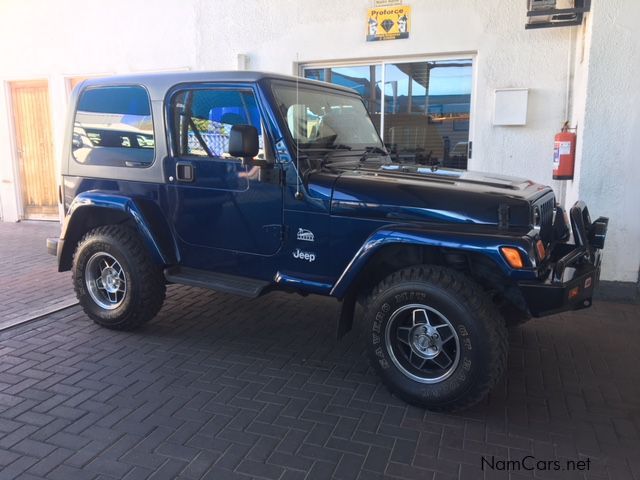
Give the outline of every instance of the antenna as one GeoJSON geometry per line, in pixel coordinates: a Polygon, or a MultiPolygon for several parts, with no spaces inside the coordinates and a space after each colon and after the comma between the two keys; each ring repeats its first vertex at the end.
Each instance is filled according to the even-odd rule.
{"type": "Polygon", "coordinates": [[[296,147],[296,186],[295,199],[300,200],[304,197],[300,189],[300,185],[301,179],[300,180],[299,159],[299,138],[300,134],[299,119],[299,106],[300,108],[299,99],[299,52],[296,52],[296,107],[294,111],[294,123],[296,147]]]}

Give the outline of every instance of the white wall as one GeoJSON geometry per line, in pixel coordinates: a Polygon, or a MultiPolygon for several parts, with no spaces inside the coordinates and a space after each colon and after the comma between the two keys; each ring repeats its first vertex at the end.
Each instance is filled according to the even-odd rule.
{"type": "Polygon", "coordinates": [[[364,42],[366,8],[372,4],[366,0],[324,0],[319,8],[309,8],[310,3],[291,0],[277,2],[264,0],[252,2],[203,2],[202,18],[229,18],[234,25],[233,34],[214,21],[202,23],[199,50],[203,65],[233,67],[236,53],[241,52],[250,54],[252,68],[291,73],[297,54],[302,62],[370,58],[382,56],[449,54],[477,52],[474,122],[474,154],[469,166],[473,169],[490,170],[529,177],[546,184],[552,184],[553,134],[561,128],[565,117],[564,108],[566,88],[567,60],[570,46],[568,29],[524,31],[526,2],[491,0],[434,0],[404,1],[412,7],[412,31],[408,40],[384,42],[364,42]],[[527,127],[492,127],[493,90],[500,87],[527,87],[531,89],[527,127]]]}
{"type": "Polygon", "coordinates": [[[604,215],[611,217],[603,265],[602,279],[637,282],[640,259],[640,129],[640,37],[638,29],[640,18],[640,1],[609,0],[605,2],[593,2],[593,13],[577,49],[576,64],[576,96],[573,123],[578,126],[577,176],[568,186],[567,200],[571,202],[581,198],[588,202],[592,216],[604,215]]]}
{"type": "MultiPolygon", "coordinates": [[[[385,42],[365,42],[365,14],[371,0],[325,0],[321,3],[296,0],[112,0],[108,2],[25,0],[4,0],[0,5],[0,80],[46,77],[51,82],[56,144],[56,152],[61,149],[64,102],[64,76],[76,75],[176,69],[235,69],[238,53],[249,54],[250,68],[292,74],[296,57],[302,62],[422,55],[477,54],[472,126],[473,154],[469,168],[524,176],[560,188],[551,178],[553,137],[566,118],[565,104],[570,55],[582,39],[580,32],[575,32],[576,42],[571,41],[572,28],[524,30],[526,4],[525,0],[405,0],[413,9],[410,39],[385,42]],[[524,127],[492,127],[493,90],[502,87],[525,87],[530,88],[528,122],[524,127]]],[[[613,216],[627,193],[629,187],[620,187],[615,202],[601,203],[606,182],[588,177],[604,175],[592,166],[606,156],[584,161],[583,181],[569,187],[568,199],[579,195],[592,204],[593,213],[613,216]]],[[[18,212],[10,166],[13,155],[8,127],[8,111],[0,95],[0,191],[4,220],[16,219],[18,212]]],[[[593,70],[599,70],[606,84],[607,71],[598,66],[602,62],[615,68],[623,58],[606,58],[609,30],[619,28],[620,19],[602,11],[603,19],[594,21],[594,42],[599,43],[583,79],[593,77],[593,70]]],[[[583,84],[584,96],[600,95],[585,111],[585,131],[593,138],[584,141],[583,151],[607,153],[606,140],[595,126],[588,130],[588,124],[598,125],[598,114],[591,109],[607,108],[607,88],[583,84]]],[[[636,247],[635,263],[624,260],[615,250],[618,240],[609,243],[604,279],[636,280],[640,247],[636,247]]],[[[632,145],[631,141],[619,143],[618,170],[631,161],[632,145]]],[[[631,78],[624,69],[617,80],[629,100],[631,78]]],[[[632,14],[634,0],[610,0],[616,6],[623,5],[632,14]]],[[[624,45],[637,50],[638,34],[622,29],[637,42],[624,45]]],[[[582,84],[577,80],[571,85],[579,92],[582,84]]],[[[580,113],[580,105],[574,105],[574,117],[580,113]]],[[[614,238],[625,238],[626,232],[617,232],[614,238]]],[[[617,219],[611,229],[623,228],[617,219]]],[[[619,32],[620,42],[628,38],[619,32]]]]}
{"type": "Polygon", "coordinates": [[[197,31],[197,2],[188,0],[157,1],[152,4],[141,0],[114,0],[107,3],[76,0],[49,1],[43,0],[0,0],[0,202],[4,221],[18,221],[21,210],[15,151],[11,129],[9,82],[13,80],[46,79],[49,83],[55,151],[58,157],[61,150],[67,99],[67,79],[74,76],[194,68],[198,68],[196,57],[197,31]]]}

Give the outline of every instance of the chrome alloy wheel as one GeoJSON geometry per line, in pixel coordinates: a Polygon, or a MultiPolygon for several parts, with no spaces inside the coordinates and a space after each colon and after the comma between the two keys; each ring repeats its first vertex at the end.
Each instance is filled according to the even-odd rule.
{"type": "Polygon", "coordinates": [[[85,280],[88,291],[94,302],[102,308],[108,310],[113,310],[122,304],[127,292],[127,281],[125,273],[119,262],[111,255],[105,252],[99,252],[92,255],[87,262],[85,269],[85,280]]]}
{"type": "Polygon", "coordinates": [[[455,371],[460,359],[460,342],[456,330],[445,316],[429,306],[417,304],[411,304],[400,307],[392,314],[387,323],[385,331],[385,337],[389,355],[395,366],[407,377],[417,382],[428,384],[438,383],[446,379],[455,371]]]}

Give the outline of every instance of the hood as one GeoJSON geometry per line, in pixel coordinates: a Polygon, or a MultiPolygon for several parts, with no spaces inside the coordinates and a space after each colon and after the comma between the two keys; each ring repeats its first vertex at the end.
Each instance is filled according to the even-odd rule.
{"type": "MultiPolygon", "coordinates": [[[[499,210],[508,215],[508,225],[527,227],[531,219],[531,203],[550,192],[550,188],[525,179],[494,174],[414,165],[386,164],[356,168],[331,164],[332,172],[336,175],[332,197],[332,214],[365,218],[376,218],[394,221],[422,221],[434,223],[458,223],[482,225],[497,225],[499,221],[499,210]]],[[[309,180],[313,182],[313,174],[309,180]]]]}

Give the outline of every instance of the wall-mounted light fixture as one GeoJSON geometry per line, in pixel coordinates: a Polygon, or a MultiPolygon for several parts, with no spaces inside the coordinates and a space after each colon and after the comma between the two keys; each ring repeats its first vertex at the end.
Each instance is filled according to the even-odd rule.
{"type": "Polygon", "coordinates": [[[585,14],[590,10],[591,0],[573,0],[573,7],[569,8],[556,8],[556,0],[527,0],[528,9],[527,14],[528,21],[525,25],[525,29],[534,29],[560,27],[581,25],[585,14]]]}

